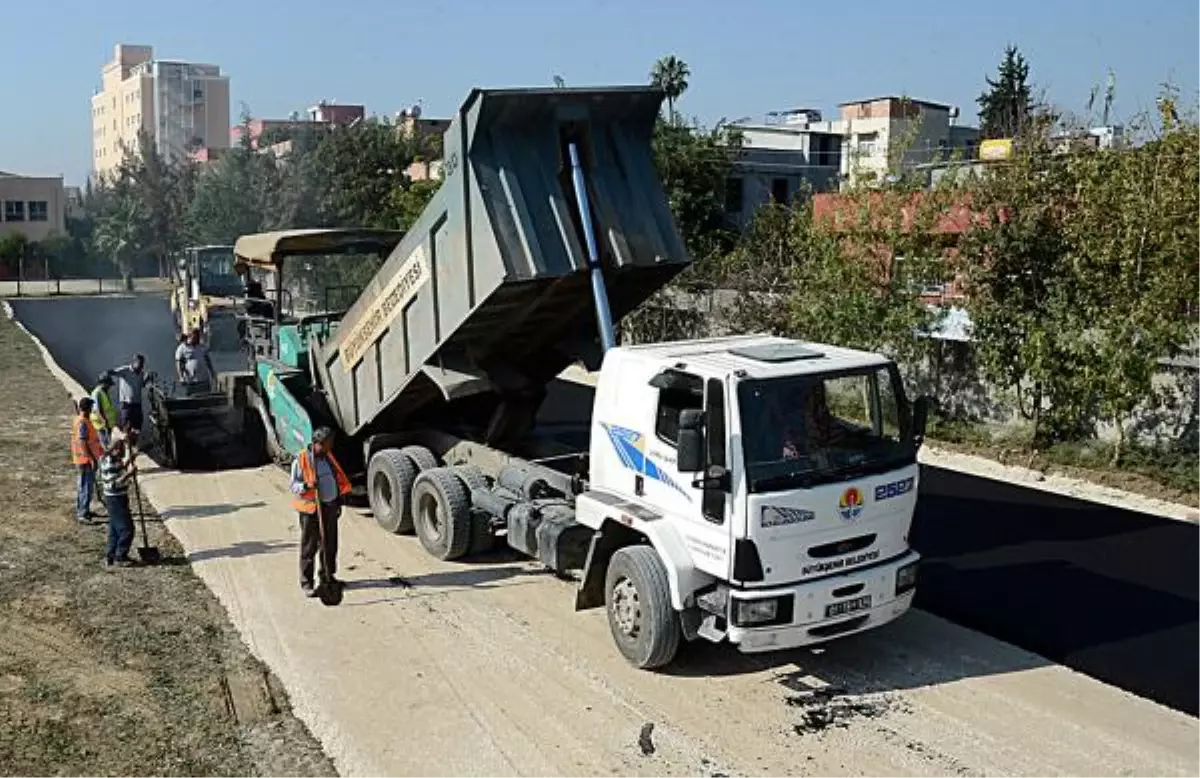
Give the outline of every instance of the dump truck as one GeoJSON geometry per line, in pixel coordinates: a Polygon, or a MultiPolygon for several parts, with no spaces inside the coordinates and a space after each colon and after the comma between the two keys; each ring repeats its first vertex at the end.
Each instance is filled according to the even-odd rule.
{"type": "MultiPolygon", "coordinates": [[[[444,179],[438,192],[347,310],[285,321],[277,312],[256,352],[254,375],[239,377],[246,404],[256,408],[277,459],[303,451],[313,426],[326,423],[340,431],[338,455],[358,475],[376,522],[390,533],[415,534],[430,555],[455,560],[504,543],[561,575],[577,577],[576,610],[605,606],[614,644],[639,669],[666,666],[685,640],[728,641],[746,653],[791,648],[879,627],[905,613],[914,597],[918,557],[908,544],[928,399],[908,399],[895,363],[881,355],[763,335],[618,346],[615,324],[690,265],[652,158],[651,135],[664,95],[642,86],[599,89],[476,89],[467,97],[444,135],[444,179]],[[558,378],[568,368],[591,372],[583,383],[558,378]]],[[[240,237],[237,258],[282,273],[289,235],[240,237]]]]}

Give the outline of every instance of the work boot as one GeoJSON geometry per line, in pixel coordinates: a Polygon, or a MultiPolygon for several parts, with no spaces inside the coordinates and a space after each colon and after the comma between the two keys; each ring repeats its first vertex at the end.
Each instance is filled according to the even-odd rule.
{"type": "Polygon", "coordinates": [[[310,583],[301,584],[302,594],[307,598],[311,598],[316,596],[315,587],[310,583]]]}
{"type": "Polygon", "coordinates": [[[116,566],[124,568],[137,567],[137,562],[129,557],[123,557],[116,560],[116,566]]]}

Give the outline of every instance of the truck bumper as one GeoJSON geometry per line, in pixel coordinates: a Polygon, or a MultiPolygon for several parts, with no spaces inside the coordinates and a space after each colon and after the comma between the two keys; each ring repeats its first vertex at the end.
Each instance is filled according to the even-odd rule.
{"type": "Polygon", "coordinates": [[[920,558],[916,552],[910,551],[903,556],[878,565],[815,581],[768,589],[730,589],[728,593],[728,623],[726,639],[746,654],[786,649],[815,644],[878,627],[899,617],[911,607],[915,589],[917,564],[920,558]],[[763,601],[776,600],[774,620],[767,618],[770,606],[763,601]]]}

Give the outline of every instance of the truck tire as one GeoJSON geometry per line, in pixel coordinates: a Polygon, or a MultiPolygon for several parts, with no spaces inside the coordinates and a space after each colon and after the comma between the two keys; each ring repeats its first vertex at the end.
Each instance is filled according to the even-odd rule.
{"type": "Polygon", "coordinates": [[[423,472],[418,476],[413,487],[411,502],[415,530],[423,546],[434,557],[447,561],[459,558],[466,554],[470,546],[472,516],[469,490],[450,468],[434,468],[423,472]]]}
{"type": "Polygon", "coordinates": [[[433,453],[428,449],[422,446],[416,445],[410,445],[400,449],[401,452],[409,458],[420,472],[439,467],[439,462],[433,453]]]}
{"type": "MultiPolygon", "coordinates": [[[[495,546],[496,536],[492,529],[490,516],[481,511],[476,510],[472,512],[471,533],[471,538],[467,556],[477,556],[492,550],[495,546]]],[[[452,468],[455,474],[468,490],[488,490],[490,486],[481,469],[475,465],[457,465],[452,468]]]]}
{"type": "Polygon", "coordinates": [[[371,457],[368,468],[367,487],[369,504],[377,522],[383,529],[396,534],[412,534],[414,530],[411,498],[414,484],[418,475],[417,468],[400,449],[384,449],[377,452],[371,457]]]}
{"type": "Polygon", "coordinates": [[[470,490],[480,489],[487,490],[490,486],[482,470],[477,465],[466,464],[453,466],[453,471],[466,486],[470,490]]]}
{"type": "Polygon", "coordinates": [[[676,655],[680,642],[681,630],[678,615],[672,607],[666,570],[654,549],[646,544],[622,547],[613,554],[606,572],[605,601],[610,631],[619,650],[630,663],[641,669],[654,669],[668,664],[676,655]]]}

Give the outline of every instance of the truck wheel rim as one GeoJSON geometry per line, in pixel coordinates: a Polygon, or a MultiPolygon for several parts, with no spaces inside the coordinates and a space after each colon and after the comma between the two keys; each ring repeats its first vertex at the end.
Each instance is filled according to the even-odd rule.
{"type": "Polygon", "coordinates": [[[620,631],[625,635],[632,638],[636,637],[640,630],[641,613],[639,596],[636,588],[628,578],[622,578],[614,586],[612,596],[612,611],[615,623],[620,631]]]}

